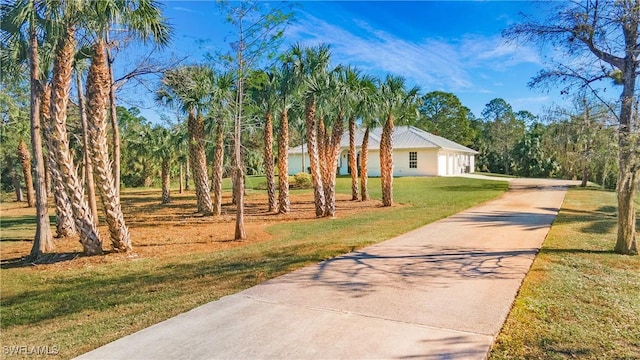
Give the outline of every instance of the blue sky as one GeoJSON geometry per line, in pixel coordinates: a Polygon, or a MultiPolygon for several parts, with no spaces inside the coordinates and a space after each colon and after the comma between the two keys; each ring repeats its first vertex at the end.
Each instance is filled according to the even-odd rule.
{"type": "MultiPolygon", "coordinates": [[[[495,98],[504,98],[516,111],[525,109],[539,116],[546,107],[562,101],[558,90],[546,92],[528,88],[527,83],[543,66],[541,57],[533,45],[508,44],[501,38],[501,31],[510,25],[521,20],[520,13],[537,16],[544,12],[539,4],[520,1],[302,1],[295,12],[295,22],[287,28],[284,46],[297,42],[307,45],[330,44],[333,64],[346,64],[355,65],[366,73],[382,77],[389,73],[405,77],[409,86],[418,85],[423,93],[438,90],[454,93],[478,118],[487,103],[495,98]]],[[[165,1],[164,13],[175,28],[175,36],[171,47],[165,50],[165,54],[173,53],[177,56],[189,56],[186,62],[203,62],[205,53],[229,51],[229,28],[214,1],[165,1]]],[[[147,102],[148,109],[143,109],[143,115],[152,120],[158,117],[156,106],[147,102]]]]}

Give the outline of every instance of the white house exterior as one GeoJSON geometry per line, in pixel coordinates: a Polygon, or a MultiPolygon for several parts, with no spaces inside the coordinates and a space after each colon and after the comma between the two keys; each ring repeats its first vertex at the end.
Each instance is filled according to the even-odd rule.
{"type": "MultiPolygon", "coordinates": [[[[399,126],[394,129],[393,140],[393,173],[395,177],[406,176],[446,176],[457,175],[474,171],[475,163],[475,156],[478,152],[462,145],[411,126],[399,126]]],[[[382,128],[370,129],[368,151],[368,176],[380,176],[380,165],[379,150],[382,128]]],[[[309,160],[306,147],[299,146],[289,150],[289,174],[292,175],[304,171],[308,172],[309,160]]],[[[348,174],[349,135],[346,131],[341,140],[341,151],[338,163],[339,170],[338,175],[348,174]]],[[[360,154],[364,130],[359,128],[356,133],[357,154],[359,163],[360,154]]]]}

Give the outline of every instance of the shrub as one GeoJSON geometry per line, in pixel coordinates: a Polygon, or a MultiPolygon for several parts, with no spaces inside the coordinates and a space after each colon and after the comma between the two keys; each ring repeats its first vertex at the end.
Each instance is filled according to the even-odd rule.
{"type": "Polygon", "coordinates": [[[312,187],[311,175],[307,173],[303,172],[302,172],[295,174],[294,177],[293,187],[297,189],[307,189],[312,187]]]}

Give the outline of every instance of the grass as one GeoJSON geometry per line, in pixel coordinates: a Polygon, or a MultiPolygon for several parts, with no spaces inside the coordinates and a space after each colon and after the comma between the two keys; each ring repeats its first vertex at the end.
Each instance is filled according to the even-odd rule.
{"type": "Polygon", "coordinates": [[[569,191],[562,208],[542,248],[525,280],[508,318],[493,348],[490,359],[640,359],[640,256],[621,256],[612,252],[616,236],[616,193],[592,189],[573,189],[569,191]]]}
{"type": "MultiPolygon", "coordinates": [[[[242,290],[297,268],[339,255],[370,244],[376,243],[498,196],[506,189],[507,183],[459,178],[397,178],[394,182],[394,195],[397,205],[387,209],[373,204],[342,216],[338,210],[338,218],[288,221],[276,221],[265,227],[265,241],[240,243],[235,246],[214,251],[184,251],[178,244],[160,256],[139,257],[132,255],[80,258],[48,265],[1,268],[0,341],[3,346],[47,346],[57,350],[55,357],[70,358],[205,303],[242,290]]],[[[0,248],[3,253],[15,246],[24,246],[8,239],[24,239],[27,223],[25,218],[12,219],[3,209],[0,248]]],[[[158,210],[158,205],[138,204],[144,200],[143,193],[132,189],[123,191],[125,213],[139,208],[148,214],[158,210]]],[[[203,229],[203,222],[199,219],[193,227],[182,226],[181,235],[193,242],[207,242],[209,238],[195,231],[203,229]]],[[[165,225],[144,223],[136,216],[131,226],[132,235],[141,227],[157,228],[160,235],[165,225]]],[[[338,192],[350,194],[350,179],[338,179],[338,192]]],[[[371,196],[379,199],[379,179],[370,179],[371,196]]],[[[186,218],[180,217],[171,227],[181,227],[186,218]]],[[[249,191],[248,198],[265,195],[255,190],[249,191]]],[[[294,192],[308,197],[309,190],[294,192]]],[[[254,178],[250,180],[257,185],[261,180],[254,178]]]]}
{"type": "Polygon", "coordinates": [[[516,178],[519,176],[503,174],[498,173],[482,172],[475,172],[475,174],[481,175],[485,175],[494,177],[511,178],[516,178]]]}

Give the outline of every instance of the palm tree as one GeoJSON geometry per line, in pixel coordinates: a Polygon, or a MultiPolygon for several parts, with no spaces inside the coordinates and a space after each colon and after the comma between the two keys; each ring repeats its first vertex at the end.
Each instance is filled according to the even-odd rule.
{"type": "Polygon", "coordinates": [[[249,80],[249,94],[252,100],[259,110],[264,118],[264,143],[263,160],[265,168],[265,174],[267,185],[267,200],[268,212],[274,212],[277,207],[276,194],[275,171],[273,149],[273,118],[278,99],[277,88],[277,79],[275,71],[261,71],[253,73],[249,80]]]}
{"type": "Polygon", "coordinates": [[[369,200],[368,183],[368,147],[370,132],[370,127],[366,126],[361,146],[360,163],[360,178],[361,200],[364,201],[369,200]]]}
{"type": "Polygon", "coordinates": [[[144,139],[149,149],[152,156],[160,161],[161,165],[161,186],[162,190],[161,201],[162,204],[168,204],[171,202],[170,187],[170,178],[171,162],[174,155],[172,150],[176,139],[175,133],[164,127],[160,126],[156,126],[147,130],[144,139]]]}
{"type": "Polygon", "coordinates": [[[392,140],[394,128],[394,121],[398,118],[404,118],[410,110],[414,109],[414,117],[417,110],[416,104],[418,93],[418,87],[406,90],[404,78],[398,76],[388,75],[380,87],[380,96],[379,103],[381,107],[381,115],[384,119],[380,145],[380,160],[382,192],[382,200],[383,206],[393,206],[393,144],[392,140]]]}
{"type": "Polygon", "coordinates": [[[29,49],[30,71],[31,97],[30,103],[31,107],[31,112],[30,116],[31,124],[31,139],[33,156],[35,163],[35,169],[34,176],[36,196],[36,211],[37,223],[36,232],[33,245],[30,256],[32,259],[36,259],[42,254],[50,251],[53,247],[51,231],[49,224],[47,201],[47,195],[44,178],[45,169],[42,148],[42,144],[40,124],[40,106],[39,102],[41,89],[37,33],[36,26],[36,0],[31,0],[26,4],[30,7],[26,13],[26,18],[21,19],[15,18],[21,24],[28,21],[29,27],[29,49]]]}
{"type": "Polygon", "coordinates": [[[334,217],[336,203],[335,190],[338,162],[340,154],[340,143],[342,135],[344,131],[344,122],[346,114],[350,111],[352,92],[348,85],[347,78],[352,75],[349,69],[340,67],[333,71],[327,79],[326,88],[326,93],[323,102],[328,105],[327,112],[333,114],[321,117],[318,129],[318,137],[319,151],[321,159],[321,171],[323,179],[323,183],[325,200],[325,210],[323,215],[334,217]]]}
{"type": "Polygon", "coordinates": [[[285,55],[283,63],[280,69],[277,69],[276,75],[278,90],[278,106],[280,114],[280,118],[277,144],[278,148],[278,213],[283,214],[289,213],[290,209],[288,170],[289,128],[289,110],[295,97],[296,88],[294,66],[291,51],[285,55]]]}
{"type": "Polygon", "coordinates": [[[277,82],[278,80],[276,72],[272,71],[265,71],[254,73],[251,79],[250,93],[254,102],[259,108],[264,117],[264,149],[263,154],[267,189],[268,205],[268,212],[273,212],[277,208],[275,180],[275,172],[273,148],[273,131],[274,115],[278,100],[278,96],[277,92],[278,86],[277,82]]]}
{"type": "Polygon", "coordinates": [[[361,200],[365,201],[369,200],[368,183],[368,146],[371,128],[376,126],[379,122],[377,106],[378,106],[377,102],[379,93],[379,89],[375,84],[380,82],[372,77],[362,78],[362,84],[365,90],[362,94],[362,98],[358,106],[358,113],[362,118],[362,124],[365,128],[362,141],[360,155],[360,184],[361,200]]]}
{"type": "Polygon", "coordinates": [[[72,204],[65,187],[60,168],[56,160],[55,149],[51,136],[51,108],[50,104],[51,96],[50,86],[46,85],[44,90],[41,95],[41,108],[40,112],[44,129],[43,136],[48,151],[47,158],[50,176],[53,187],[52,191],[55,205],[56,217],[56,238],[68,237],[77,233],[72,204]]]}
{"type": "Polygon", "coordinates": [[[174,137],[173,135],[174,143],[174,150],[177,154],[177,160],[179,164],[179,193],[182,194],[185,190],[189,190],[185,183],[187,182],[188,178],[185,170],[185,166],[188,162],[188,136],[186,128],[184,123],[180,121],[180,116],[178,111],[177,117],[178,123],[173,127],[174,137]]]}
{"type": "Polygon", "coordinates": [[[77,16],[80,10],[76,7],[77,3],[69,3],[67,8],[63,7],[53,9],[60,13],[58,22],[61,33],[56,47],[53,68],[53,76],[51,82],[51,131],[51,138],[54,156],[59,168],[67,195],[71,200],[76,226],[80,233],[80,240],[86,255],[94,255],[102,253],[102,243],[92,214],[84,197],[84,189],[79,180],[70,150],[66,124],[67,116],[67,108],[69,100],[74,57],[76,53],[75,46],[75,39],[77,16]]]}
{"type": "Polygon", "coordinates": [[[88,125],[91,152],[94,160],[94,171],[103,205],[112,243],[112,248],[116,251],[128,251],[132,249],[130,235],[124,221],[124,216],[121,209],[119,193],[119,179],[115,179],[107,143],[107,111],[113,90],[107,54],[106,40],[110,25],[116,21],[138,39],[145,41],[150,39],[155,43],[161,45],[167,44],[172,30],[166,23],[162,15],[158,4],[153,1],[138,1],[122,3],[116,1],[88,2],[83,9],[87,15],[88,20],[85,24],[90,33],[95,35],[92,50],[91,63],[87,77],[88,125]]]}
{"type": "Polygon", "coordinates": [[[84,165],[87,190],[88,203],[92,213],[95,222],[98,223],[98,214],[96,196],[96,191],[94,178],[92,160],[89,151],[88,123],[87,119],[86,104],[83,88],[81,70],[79,67],[79,61],[76,59],[75,73],[76,71],[76,88],[78,96],[78,102],[83,134],[83,141],[84,157],[85,167],[84,165]]]}
{"type": "Polygon", "coordinates": [[[311,174],[314,190],[314,201],[316,216],[324,216],[326,207],[324,189],[322,182],[318,144],[318,119],[316,114],[318,98],[322,90],[323,78],[327,76],[330,57],[329,48],[327,45],[320,45],[316,47],[302,48],[298,45],[292,46],[292,54],[294,58],[294,66],[297,82],[304,85],[305,118],[307,147],[309,156],[311,174]]]}
{"type": "Polygon", "coordinates": [[[229,116],[229,104],[233,96],[233,88],[234,82],[231,73],[224,73],[217,76],[213,102],[212,106],[216,113],[215,128],[215,146],[213,160],[213,184],[212,186],[214,195],[213,204],[213,215],[218,217],[221,213],[222,201],[222,185],[224,165],[224,132],[226,120],[229,116]]]}
{"type": "Polygon", "coordinates": [[[371,111],[372,105],[371,99],[374,94],[376,89],[374,83],[374,79],[368,75],[363,75],[356,69],[348,68],[346,80],[350,90],[352,103],[348,122],[349,134],[349,167],[351,178],[352,200],[358,200],[359,195],[358,180],[358,174],[356,140],[356,118],[364,119],[368,115],[367,110],[371,111]]]}
{"type": "MultiPolygon", "coordinates": [[[[37,229],[31,253],[31,258],[36,259],[43,253],[51,250],[53,246],[48,216],[45,166],[42,148],[41,127],[41,100],[46,90],[45,70],[50,63],[49,55],[53,55],[57,58],[54,62],[54,78],[52,78],[52,102],[51,113],[53,121],[66,121],[66,102],[60,98],[68,94],[68,86],[65,82],[66,74],[64,64],[58,57],[69,51],[69,42],[73,45],[73,31],[69,31],[68,25],[80,6],[79,2],[71,2],[62,4],[33,0],[22,0],[2,8],[2,16],[3,44],[11,44],[12,51],[4,53],[16,60],[13,64],[20,64],[24,59],[29,58],[29,66],[31,89],[31,137],[33,153],[37,216],[37,229]],[[41,45],[51,45],[51,49],[42,52],[38,51],[41,45]],[[43,41],[39,42],[38,33],[44,34],[43,41]],[[47,26],[39,29],[35,26],[46,24],[47,26]],[[25,24],[28,30],[24,33],[25,24]],[[62,67],[62,71],[55,66],[62,67]],[[24,49],[29,51],[18,51],[24,49]]],[[[88,232],[81,234],[81,240],[85,245],[85,253],[97,253],[102,250],[98,236],[86,236],[92,229],[82,228],[88,232]]],[[[57,162],[65,169],[68,164],[57,162]]],[[[64,144],[60,144],[59,148],[64,148],[64,144]]]]}
{"type": "Polygon", "coordinates": [[[156,93],[156,99],[167,104],[178,103],[184,112],[188,113],[187,124],[189,139],[189,156],[193,173],[193,177],[196,189],[197,207],[198,212],[207,215],[213,214],[213,206],[209,189],[206,158],[204,141],[205,131],[202,112],[208,109],[215,82],[214,72],[210,68],[203,66],[187,66],[165,72],[160,89],[156,93]]]}
{"type": "Polygon", "coordinates": [[[99,39],[93,47],[93,54],[87,77],[87,100],[89,105],[87,111],[89,142],[90,152],[92,156],[94,172],[102,202],[105,209],[105,215],[109,230],[112,246],[115,251],[125,252],[132,249],[130,234],[124,220],[124,216],[122,211],[109,156],[107,141],[107,109],[109,101],[109,78],[105,48],[103,41],[99,39]]]}

